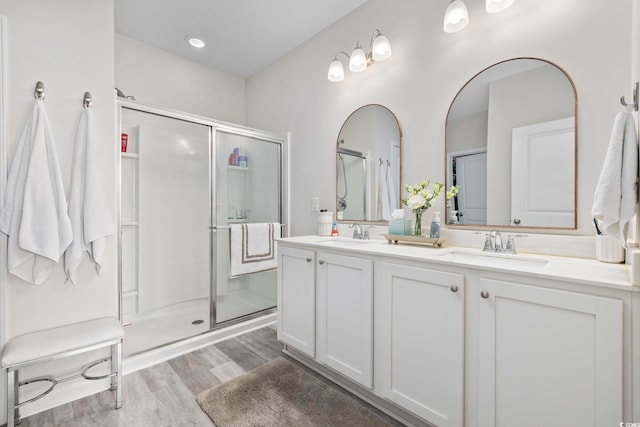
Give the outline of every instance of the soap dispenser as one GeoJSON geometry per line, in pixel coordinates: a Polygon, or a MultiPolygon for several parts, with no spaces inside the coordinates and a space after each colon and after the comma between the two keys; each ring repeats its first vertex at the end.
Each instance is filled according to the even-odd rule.
{"type": "Polygon", "coordinates": [[[430,230],[430,238],[439,238],[440,236],[440,213],[438,212],[434,212],[434,215],[431,223],[430,230]]]}

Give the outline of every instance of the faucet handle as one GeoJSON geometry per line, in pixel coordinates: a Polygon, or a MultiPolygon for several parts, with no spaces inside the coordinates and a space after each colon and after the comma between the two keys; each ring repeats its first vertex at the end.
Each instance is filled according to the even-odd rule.
{"type": "Polygon", "coordinates": [[[354,229],[353,236],[354,239],[362,239],[362,230],[360,224],[356,223],[353,223],[349,225],[349,228],[353,228],[354,229]]]}
{"type": "Polygon", "coordinates": [[[518,253],[517,252],[515,246],[514,238],[517,237],[528,237],[528,235],[524,234],[509,234],[506,246],[504,252],[514,254],[518,253]]]}
{"type": "Polygon", "coordinates": [[[364,232],[363,239],[369,240],[370,238],[370,234],[369,230],[375,229],[375,226],[370,225],[366,227],[364,232]]]}
{"type": "Polygon", "coordinates": [[[494,248],[491,240],[491,236],[490,232],[486,232],[476,231],[475,234],[480,234],[485,235],[485,240],[484,244],[483,251],[488,252],[493,252],[494,248]]]}

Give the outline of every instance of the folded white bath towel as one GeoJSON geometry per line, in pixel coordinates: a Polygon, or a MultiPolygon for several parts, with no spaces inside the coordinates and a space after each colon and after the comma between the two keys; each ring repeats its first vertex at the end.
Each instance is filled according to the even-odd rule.
{"type": "Polygon", "coordinates": [[[113,234],[114,230],[113,219],[107,203],[105,187],[102,177],[102,170],[98,150],[94,143],[92,119],[92,108],[85,108],[82,113],[77,131],[73,159],[68,211],[73,231],[73,240],[65,252],[64,261],[64,266],[67,279],[74,283],[75,270],[81,263],[86,251],[94,264],[99,275],[107,236],[113,234]]]}
{"type": "Polygon", "coordinates": [[[635,121],[631,112],[631,105],[625,111],[618,114],[615,119],[606,156],[596,189],[591,213],[593,217],[597,219],[604,233],[621,241],[622,246],[626,246],[626,233],[629,221],[636,212],[638,165],[638,144],[635,121]]]}
{"type": "Polygon", "coordinates": [[[280,223],[249,223],[247,224],[232,224],[231,227],[230,237],[231,277],[277,268],[277,263],[276,244],[275,239],[280,237],[280,223]]]}
{"type": "Polygon", "coordinates": [[[71,222],[68,216],[64,188],[52,133],[42,100],[36,100],[32,114],[21,135],[10,167],[4,204],[0,216],[0,231],[8,235],[8,268],[9,272],[31,283],[42,284],[56,265],[72,238],[71,222]]]}

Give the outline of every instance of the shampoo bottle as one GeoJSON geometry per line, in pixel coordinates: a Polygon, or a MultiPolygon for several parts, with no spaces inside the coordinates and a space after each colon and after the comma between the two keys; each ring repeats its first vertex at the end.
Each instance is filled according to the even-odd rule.
{"type": "Polygon", "coordinates": [[[430,230],[430,238],[439,238],[440,236],[440,213],[438,212],[434,212],[434,215],[431,223],[430,230]]]}

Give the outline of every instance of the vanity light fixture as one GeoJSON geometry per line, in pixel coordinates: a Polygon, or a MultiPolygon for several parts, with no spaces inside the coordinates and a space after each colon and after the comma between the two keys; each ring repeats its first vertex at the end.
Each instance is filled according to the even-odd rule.
{"type": "MultiPolygon", "coordinates": [[[[443,27],[444,32],[448,33],[452,33],[460,31],[468,25],[469,21],[468,12],[466,6],[462,0],[451,0],[445,12],[443,27]]],[[[486,0],[485,6],[488,13],[496,13],[504,10],[511,6],[514,2],[514,0],[486,0]]]]}
{"type": "Polygon", "coordinates": [[[446,10],[444,18],[443,27],[444,32],[451,33],[459,31],[465,28],[469,22],[468,12],[466,6],[462,0],[452,0],[446,10]]]}
{"type": "Polygon", "coordinates": [[[342,63],[338,58],[339,53],[345,55],[349,60],[349,70],[356,72],[360,72],[365,70],[376,61],[382,61],[388,59],[392,53],[389,41],[377,28],[372,34],[369,49],[366,53],[359,41],[350,55],[343,51],[337,52],[328,69],[328,79],[333,82],[341,82],[344,78],[344,68],[342,63]]]}
{"type": "Polygon", "coordinates": [[[515,0],[486,0],[486,11],[489,13],[495,13],[500,12],[506,9],[512,5],[514,1],[515,0]]]}

